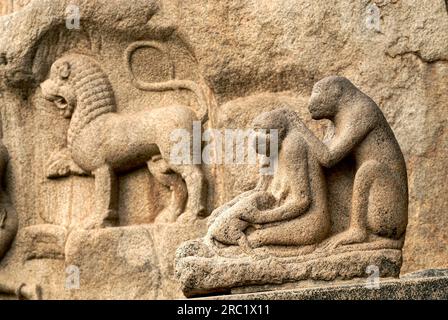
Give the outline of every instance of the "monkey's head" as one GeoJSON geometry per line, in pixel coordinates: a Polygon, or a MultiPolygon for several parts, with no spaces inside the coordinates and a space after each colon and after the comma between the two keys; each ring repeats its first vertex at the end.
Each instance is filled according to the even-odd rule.
{"type": "Polygon", "coordinates": [[[309,111],[314,120],[331,119],[336,115],[339,110],[341,99],[347,91],[347,89],[353,88],[352,83],[347,78],[336,76],[331,76],[320,80],[322,81],[317,82],[313,88],[309,106],[309,111]]]}
{"type": "Polygon", "coordinates": [[[285,108],[281,108],[274,111],[262,113],[253,120],[252,124],[252,128],[254,131],[257,139],[253,141],[255,150],[260,154],[259,145],[265,145],[268,153],[271,143],[271,138],[274,133],[277,134],[279,144],[283,141],[289,130],[290,124],[290,118],[289,116],[292,111],[285,108]]]}

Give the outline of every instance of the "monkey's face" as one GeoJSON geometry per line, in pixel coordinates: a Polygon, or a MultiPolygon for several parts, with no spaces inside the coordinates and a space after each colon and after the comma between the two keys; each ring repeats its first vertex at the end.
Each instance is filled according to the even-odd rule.
{"type": "Polygon", "coordinates": [[[286,130],[285,123],[284,115],[282,114],[282,110],[276,110],[276,111],[264,113],[257,117],[252,123],[252,128],[254,132],[253,147],[259,155],[269,155],[271,151],[271,147],[275,147],[275,143],[280,143],[283,139],[286,130]]]}
{"type": "Polygon", "coordinates": [[[328,119],[332,119],[336,114],[338,109],[339,101],[342,95],[342,91],[340,86],[336,83],[325,79],[327,81],[319,82],[314,86],[310,100],[309,105],[309,111],[311,115],[314,120],[328,119]]]}

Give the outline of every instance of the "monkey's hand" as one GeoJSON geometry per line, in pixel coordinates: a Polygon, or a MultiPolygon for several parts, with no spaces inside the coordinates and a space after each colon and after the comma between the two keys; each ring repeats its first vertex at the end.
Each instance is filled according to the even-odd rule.
{"type": "Polygon", "coordinates": [[[236,197],[230,201],[214,210],[210,215],[208,218],[208,227],[210,227],[219,216],[234,206],[238,205],[254,194],[260,192],[256,189],[248,191],[247,191],[236,197]]]}
{"type": "Polygon", "coordinates": [[[46,173],[46,177],[50,179],[54,179],[58,178],[65,177],[72,175],[78,175],[82,176],[88,174],[74,162],[68,149],[64,149],[51,155],[47,165],[46,173]]]}
{"type": "Polygon", "coordinates": [[[261,191],[252,194],[251,196],[247,198],[242,209],[242,219],[252,224],[263,224],[272,222],[276,222],[275,214],[270,214],[275,206],[277,201],[275,197],[270,193],[265,191],[261,191]]]}

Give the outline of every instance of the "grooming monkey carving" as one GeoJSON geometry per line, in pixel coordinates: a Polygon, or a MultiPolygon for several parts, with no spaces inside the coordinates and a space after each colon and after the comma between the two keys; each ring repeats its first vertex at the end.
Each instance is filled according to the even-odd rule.
{"type": "Polygon", "coordinates": [[[376,236],[392,239],[399,239],[403,237],[407,226],[408,195],[406,166],[402,153],[393,132],[381,111],[374,101],[354,86],[347,78],[332,76],[319,81],[314,87],[309,106],[309,110],[314,120],[328,119],[332,121],[335,127],[335,135],[326,145],[318,139],[304,126],[305,137],[312,151],[318,159],[322,166],[330,168],[348,156],[352,156],[356,164],[356,171],[353,188],[350,224],[348,230],[331,238],[326,246],[333,248],[343,245],[365,242],[371,236],[376,236]]]}

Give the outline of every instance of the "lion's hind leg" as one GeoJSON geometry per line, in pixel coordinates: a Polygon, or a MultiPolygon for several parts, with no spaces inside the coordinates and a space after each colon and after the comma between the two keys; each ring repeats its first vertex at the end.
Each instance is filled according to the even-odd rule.
{"type": "Polygon", "coordinates": [[[185,182],[188,193],[188,197],[186,207],[186,212],[194,218],[203,217],[207,215],[207,184],[204,175],[200,166],[198,165],[172,165],[171,163],[170,167],[173,171],[179,173],[185,182]]]}
{"type": "Polygon", "coordinates": [[[169,166],[166,160],[165,160],[160,156],[154,156],[147,164],[148,168],[151,173],[160,183],[169,188],[172,192],[172,198],[168,209],[167,216],[156,219],[165,222],[175,222],[180,215],[185,211],[188,196],[188,192],[186,185],[181,176],[172,170],[169,166]]]}

